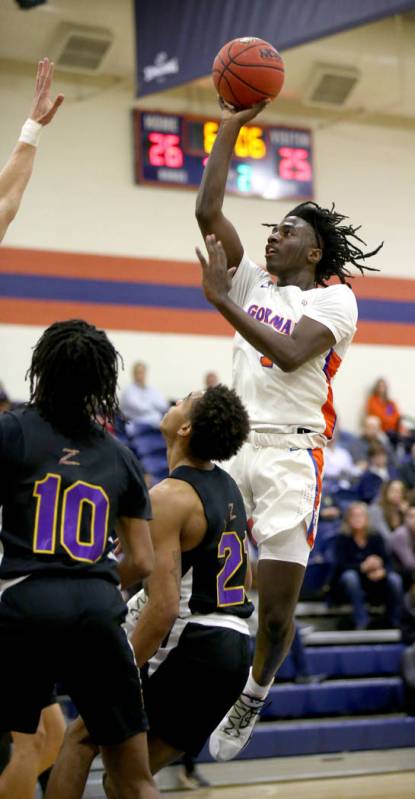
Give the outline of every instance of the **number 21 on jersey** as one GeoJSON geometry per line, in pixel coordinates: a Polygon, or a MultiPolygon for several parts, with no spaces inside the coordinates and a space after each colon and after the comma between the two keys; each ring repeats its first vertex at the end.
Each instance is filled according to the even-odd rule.
{"type": "Polygon", "coordinates": [[[37,501],[33,541],[33,552],[41,554],[54,554],[57,546],[57,523],[59,506],[61,510],[61,519],[59,533],[59,543],[74,560],[92,563],[98,561],[105,549],[107,540],[109,509],[109,499],[102,487],[79,481],[75,482],[64,490],[61,498],[61,475],[48,473],[44,479],[35,483],[33,494],[37,501]],[[81,540],[80,535],[83,512],[87,505],[90,509],[89,540],[81,540]]]}
{"type": "Polygon", "coordinates": [[[233,531],[224,531],[218,545],[218,558],[225,558],[225,562],[217,576],[217,601],[218,607],[223,607],[240,604],[243,604],[245,600],[245,592],[244,585],[230,586],[229,582],[242,566],[244,562],[244,551],[243,544],[237,533],[233,531]]]}

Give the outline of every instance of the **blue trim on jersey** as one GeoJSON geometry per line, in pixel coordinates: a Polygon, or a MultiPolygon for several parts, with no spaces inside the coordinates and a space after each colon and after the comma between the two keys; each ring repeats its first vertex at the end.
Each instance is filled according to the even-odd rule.
{"type": "Polygon", "coordinates": [[[316,501],[318,493],[318,468],[317,464],[313,455],[312,449],[306,449],[309,455],[313,464],[315,474],[316,482],[316,486],[313,505],[313,509],[311,521],[309,526],[307,530],[307,539],[309,535],[313,530],[315,525],[316,511],[316,501]]]}

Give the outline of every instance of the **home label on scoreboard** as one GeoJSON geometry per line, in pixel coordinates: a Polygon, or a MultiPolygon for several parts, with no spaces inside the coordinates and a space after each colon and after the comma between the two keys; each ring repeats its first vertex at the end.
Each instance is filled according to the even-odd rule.
{"type": "MultiPolygon", "coordinates": [[[[313,195],[313,166],[312,135],[311,130],[269,125],[258,125],[254,119],[252,124],[242,127],[235,146],[229,172],[226,190],[231,194],[269,199],[311,199],[313,195]]],[[[133,110],[135,144],[135,183],[155,186],[198,189],[205,165],[217,133],[220,121],[212,118],[133,110]]]]}

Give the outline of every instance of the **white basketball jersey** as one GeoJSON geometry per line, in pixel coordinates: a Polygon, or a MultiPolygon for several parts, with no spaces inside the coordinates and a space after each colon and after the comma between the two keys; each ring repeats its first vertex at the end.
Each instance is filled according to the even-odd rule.
{"type": "Polygon", "coordinates": [[[323,324],[332,332],[335,339],[335,345],[320,356],[312,358],[293,372],[286,373],[262,355],[240,335],[236,332],[233,354],[233,386],[242,399],[249,413],[252,428],[259,431],[274,428],[284,433],[284,428],[305,428],[322,434],[329,440],[332,436],[336,418],[334,410],[331,383],[342,361],[355,333],[358,313],[356,300],[353,293],[346,285],[338,284],[323,288],[315,288],[304,291],[295,286],[279,287],[273,283],[267,272],[255,265],[245,253],[233,279],[230,295],[234,302],[259,321],[272,327],[278,335],[291,335],[296,324],[303,315],[323,324]]]}

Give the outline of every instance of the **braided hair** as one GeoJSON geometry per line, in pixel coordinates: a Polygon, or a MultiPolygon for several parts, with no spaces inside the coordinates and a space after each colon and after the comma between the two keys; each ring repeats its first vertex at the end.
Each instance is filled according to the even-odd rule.
{"type": "MultiPolygon", "coordinates": [[[[377,254],[383,246],[383,242],[375,249],[369,252],[364,252],[357,243],[366,244],[356,233],[361,228],[341,223],[348,218],[336,211],[334,202],[329,210],[321,207],[316,203],[309,201],[299,205],[286,216],[296,216],[307,222],[314,230],[318,244],[322,251],[322,256],[316,267],[315,276],[316,285],[327,286],[326,281],[333,277],[337,277],[342,284],[347,283],[346,279],[354,276],[345,266],[349,263],[358,268],[362,275],[366,271],[380,271],[361,262],[377,254]]],[[[265,225],[271,227],[275,225],[265,225]]]]}
{"type": "Polygon", "coordinates": [[[42,416],[63,434],[72,437],[90,434],[95,428],[95,422],[100,421],[102,425],[108,420],[112,420],[118,409],[118,403],[116,395],[119,354],[109,340],[105,332],[82,320],[75,319],[67,321],[56,322],[46,329],[34,348],[31,364],[27,374],[30,380],[30,405],[36,407],[42,416]]]}

